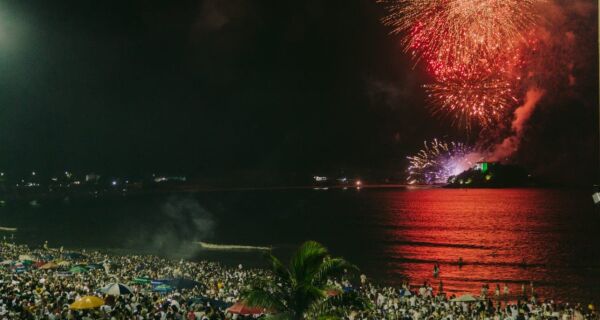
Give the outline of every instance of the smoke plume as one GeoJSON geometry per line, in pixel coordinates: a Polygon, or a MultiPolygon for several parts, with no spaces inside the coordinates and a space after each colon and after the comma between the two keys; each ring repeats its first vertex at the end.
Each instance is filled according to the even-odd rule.
{"type": "Polygon", "coordinates": [[[137,238],[129,244],[135,247],[141,247],[145,250],[162,255],[168,256],[187,257],[193,255],[198,248],[197,241],[205,240],[213,235],[216,224],[212,214],[201,206],[197,200],[191,198],[171,197],[161,206],[157,220],[153,226],[146,228],[139,233],[137,238]]]}
{"type": "Polygon", "coordinates": [[[524,128],[534,111],[539,102],[546,92],[538,88],[533,88],[527,91],[524,104],[516,109],[514,113],[514,116],[511,127],[512,131],[512,135],[506,138],[499,144],[493,147],[491,154],[488,158],[491,161],[498,161],[503,160],[509,157],[518,150],[521,141],[524,133],[524,128]]]}

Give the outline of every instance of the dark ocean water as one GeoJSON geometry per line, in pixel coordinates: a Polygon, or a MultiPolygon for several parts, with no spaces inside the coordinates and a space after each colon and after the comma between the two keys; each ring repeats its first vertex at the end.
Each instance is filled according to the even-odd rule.
{"type": "Polygon", "coordinates": [[[431,189],[411,190],[393,188],[387,189],[337,190],[317,191],[309,189],[205,192],[190,194],[142,196],[95,200],[41,201],[38,207],[22,204],[10,204],[0,209],[0,225],[20,228],[15,236],[17,240],[36,246],[48,240],[51,246],[101,248],[215,259],[230,263],[261,265],[262,259],[257,253],[211,252],[196,251],[195,239],[218,243],[274,246],[276,254],[287,256],[296,245],[307,239],[316,240],[326,245],[334,255],[342,256],[359,266],[364,273],[382,283],[397,284],[408,278],[414,285],[429,279],[436,288],[439,281],[443,281],[446,291],[479,293],[482,283],[508,285],[513,293],[520,292],[521,284],[533,281],[537,292],[543,296],[572,301],[600,300],[600,214],[594,210],[589,192],[535,189],[431,189]],[[440,263],[440,277],[434,280],[432,271],[434,263],[440,263]],[[461,267],[456,263],[460,257],[466,264],[461,267]]]}

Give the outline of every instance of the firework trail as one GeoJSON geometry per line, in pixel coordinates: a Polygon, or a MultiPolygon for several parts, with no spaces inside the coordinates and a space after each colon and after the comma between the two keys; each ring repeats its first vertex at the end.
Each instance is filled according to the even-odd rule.
{"type": "Polygon", "coordinates": [[[435,139],[433,141],[424,143],[424,148],[415,155],[407,157],[410,163],[407,170],[408,174],[407,180],[409,184],[429,184],[446,183],[450,177],[457,175],[473,166],[481,157],[473,148],[462,143],[450,142],[446,142],[435,139]]]}

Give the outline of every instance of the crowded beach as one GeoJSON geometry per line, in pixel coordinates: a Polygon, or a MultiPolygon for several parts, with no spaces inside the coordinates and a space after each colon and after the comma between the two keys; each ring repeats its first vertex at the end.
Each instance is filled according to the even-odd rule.
{"type": "MultiPolygon", "coordinates": [[[[274,279],[274,274],[269,270],[246,268],[241,265],[230,267],[214,262],[163,258],[149,255],[118,255],[86,250],[76,251],[50,247],[45,243],[36,248],[5,241],[0,246],[0,319],[187,319],[224,319],[269,318],[268,310],[245,305],[241,295],[257,280],[274,279]]],[[[524,296],[508,297],[509,289],[497,286],[493,289],[483,286],[481,292],[461,295],[445,294],[442,283],[404,284],[399,288],[380,286],[372,282],[364,275],[348,275],[328,280],[327,297],[351,291],[369,303],[367,308],[343,308],[340,318],[353,320],[374,319],[443,319],[447,320],[474,319],[520,320],[525,319],[598,319],[593,304],[573,304],[538,298],[523,286],[524,296]]],[[[438,266],[434,266],[434,276],[441,271],[438,266]]]]}

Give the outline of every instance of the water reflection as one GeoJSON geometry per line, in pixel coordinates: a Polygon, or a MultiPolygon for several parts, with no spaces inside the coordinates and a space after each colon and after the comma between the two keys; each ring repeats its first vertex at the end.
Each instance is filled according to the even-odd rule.
{"type": "Polygon", "coordinates": [[[563,298],[586,291],[588,297],[595,295],[600,284],[597,271],[600,264],[598,246],[592,244],[590,229],[596,222],[587,215],[588,203],[578,195],[573,197],[557,191],[522,189],[500,190],[425,190],[409,192],[382,194],[381,199],[389,210],[380,221],[385,247],[385,254],[389,256],[390,277],[400,274],[407,277],[415,284],[430,281],[435,284],[442,280],[446,291],[457,293],[467,292],[478,293],[483,283],[489,283],[490,287],[507,283],[513,293],[520,292],[521,284],[533,281],[538,294],[555,296],[560,293],[563,298]],[[433,277],[433,263],[440,263],[441,272],[438,278],[433,277]],[[595,274],[586,279],[581,270],[596,269],[595,274]],[[459,258],[465,262],[462,267],[458,264],[459,258]],[[572,286],[576,283],[584,286],[572,286]]]}

